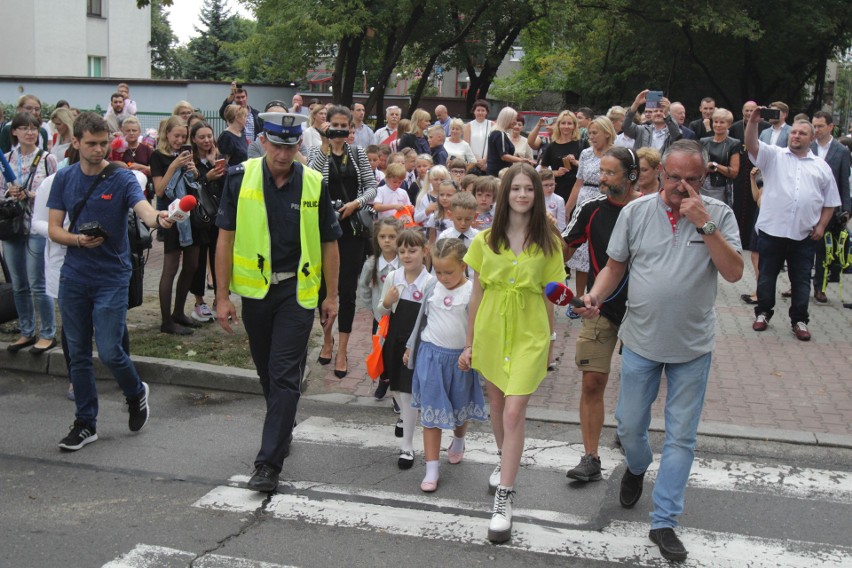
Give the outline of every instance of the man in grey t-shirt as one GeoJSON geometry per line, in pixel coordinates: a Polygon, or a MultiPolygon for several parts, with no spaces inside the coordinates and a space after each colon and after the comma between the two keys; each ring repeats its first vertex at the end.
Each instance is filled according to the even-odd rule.
{"type": "Polygon", "coordinates": [[[664,190],[626,205],[617,221],[606,250],[610,260],[595,280],[592,290],[581,299],[587,307],[575,310],[584,317],[593,318],[629,269],[627,312],[618,333],[623,343],[620,390],[616,412],[618,434],[625,452],[627,467],[621,482],[620,501],[625,509],[635,506],[642,494],[644,474],[654,457],[647,437],[652,405],[658,394],[663,369],[667,376],[666,435],[654,491],[649,538],[658,545],[663,556],[670,560],[685,560],[688,553],[673,530],[683,509],[684,493],[694,456],[694,449],[714,345],[715,307],[718,274],[731,283],[742,278],[743,264],[736,220],[731,209],[720,201],[698,195],[704,178],[708,159],[703,147],[695,140],[680,140],[669,146],[659,166],[664,190]]]}

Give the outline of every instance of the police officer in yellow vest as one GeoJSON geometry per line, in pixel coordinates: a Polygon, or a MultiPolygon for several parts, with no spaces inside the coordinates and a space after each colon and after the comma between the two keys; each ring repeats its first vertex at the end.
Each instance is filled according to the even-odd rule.
{"type": "Polygon", "coordinates": [[[216,252],[217,314],[219,324],[231,334],[231,325],[238,323],[237,312],[229,297],[229,290],[242,297],[242,317],[249,339],[250,348],[267,404],[260,451],[255,459],[255,471],[248,484],[249,489],[266,492],[275,490],[283,463],[288,454],[312,326],[322,277],[329,292],[321,307],[321,324],[331,323],[337,314],[339,256],[337,243],[341,230],[321,174],[305,167],[295,159],[301,143],[303,115],[274,112],[259,114],[263,124],[261,142],[265,155],[228,169],[217,218],[220,233],[216,252]]]}

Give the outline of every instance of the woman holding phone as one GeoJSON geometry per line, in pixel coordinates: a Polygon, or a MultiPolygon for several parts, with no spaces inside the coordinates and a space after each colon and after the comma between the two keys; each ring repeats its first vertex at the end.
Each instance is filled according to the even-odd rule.
{"type": "MultiPolygon", "coordinates": [[[[207,122],[196,122],[190,130],[190,138],[195,166],[198,172],[198,180],[218,207],[222,192],[223,181],[226,170],[226,161],[219,153],[215,143],[212,127],[207,122]]],[[[213,322],[216,316],[204,300],[205,288],[207,284],[208,261],[213,281],[214,299],[216,285],[215,274],[215,253],[218,236],[218,228],[214,222],[205,229],[198,229],[199,241],[198,266],[190,286],[190,292],[195,298],[195,306],[189,317],[198,322],[213,322]]],[[[213,310],[216,307],[214,300],[213,310]]]]}
{"type": "MultiPolygon", "coordinates": [[[[192,245],[182,247],[178,229],[176,225],[169,229],[158,229],[157,239],[164,242],[164,253],[163,266],[159,287],[159,298],[161,314],[161,332],[170,334],[185,335],[192,334],[192,327],[199,327],[184,312],[187,295],[198,264],[198,235],[193,233],[192,245]],[[174,310],[171,309],[172,292],[182,257],[183,263],[175,294],[174,310]]],[[[157,149],[151,157],[151,170],[157,202],[157,210],[168,210],[169,201],[166,197],[166,190],[173,177],[188,174],[195,179],[198,175],[191,149],[191,145],[187,144],[188,132],[185,120],[178,116],[173,116],[161,123],[157,149]]]]}

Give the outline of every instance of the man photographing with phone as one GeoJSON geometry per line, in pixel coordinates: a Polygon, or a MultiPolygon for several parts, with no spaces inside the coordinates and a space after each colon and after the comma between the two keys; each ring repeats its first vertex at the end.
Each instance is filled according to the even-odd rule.
{"type": "Polygon", "coordinates": [[[673,141],[679,140],[682,136],[678,125],[669,114],[670,102],[660,91],[651,91],[646,89],[638,94],[625,116],[623,123],[623,131],[625,135],[635,140],[633,150],[635,151],[643,147],[652,146],[663,154],[673,141]],[[635,114],[644,103],[651,112],[652,124],[636,125],[634,121],[635,114]]]}
{"type": "Polygon", "coordinates": [[[252,143],[263,130],[263,121],[260,117],[260,112],[249,105],[247,91],[240,82],[234,81],[230,85],[230,94],[223,102],[219,110],[219,116],[225,121],[225,111],[229,105],[234,104],[238,106],[248,108],[248,113],[244,132],[244,136],[249,143],[252,143]]]}
{"type": "Polygon", "coordinates": [[[109,127],[103,117],[85,111],[74,121],[72,145],[80,153],[80,162],[58,171],[48,201],[49,208],[48,231],[51,240],[68,248],[60,275],[59,301],[70,364],[70,377],[74,390],[76,407],[75,420],[70,432],[58,445],[62,450],[75,451],[98,439],[97,432],[98,399],[92,364],[92,333],[94,328],[99,358],[110,370],[126,398],[129,412],[129,430],[137,432],[148,422],[148,385],[141,381],[133,363],[121,344],[128,302],[128,287],[132,269],[127,231],[128,209],[132,208],[148,227],[169,228],[172,224],[165,211],[157,213],[147,201],[133,173],[128,170],[115,170],[105,159],[109,151],[109,127]],[[89,224],[89,234],[81,234],[80,228],[89,224]],[[67,216],[71,220],[68,228],[63,227],[67,216]]]}

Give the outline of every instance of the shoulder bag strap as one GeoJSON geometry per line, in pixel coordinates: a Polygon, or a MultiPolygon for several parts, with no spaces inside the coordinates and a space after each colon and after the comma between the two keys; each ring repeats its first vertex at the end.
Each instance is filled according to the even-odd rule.
{"type": "Polygon", "coordinates": [[[111,163],[106,167],[104,168],[94,181],[83,199],[78,204],[75,208],[70,218],[69,231],[73,228],[83,208],[88,200],[100,183],[108,177],[114,171],[119,168],[111,163]]]}

